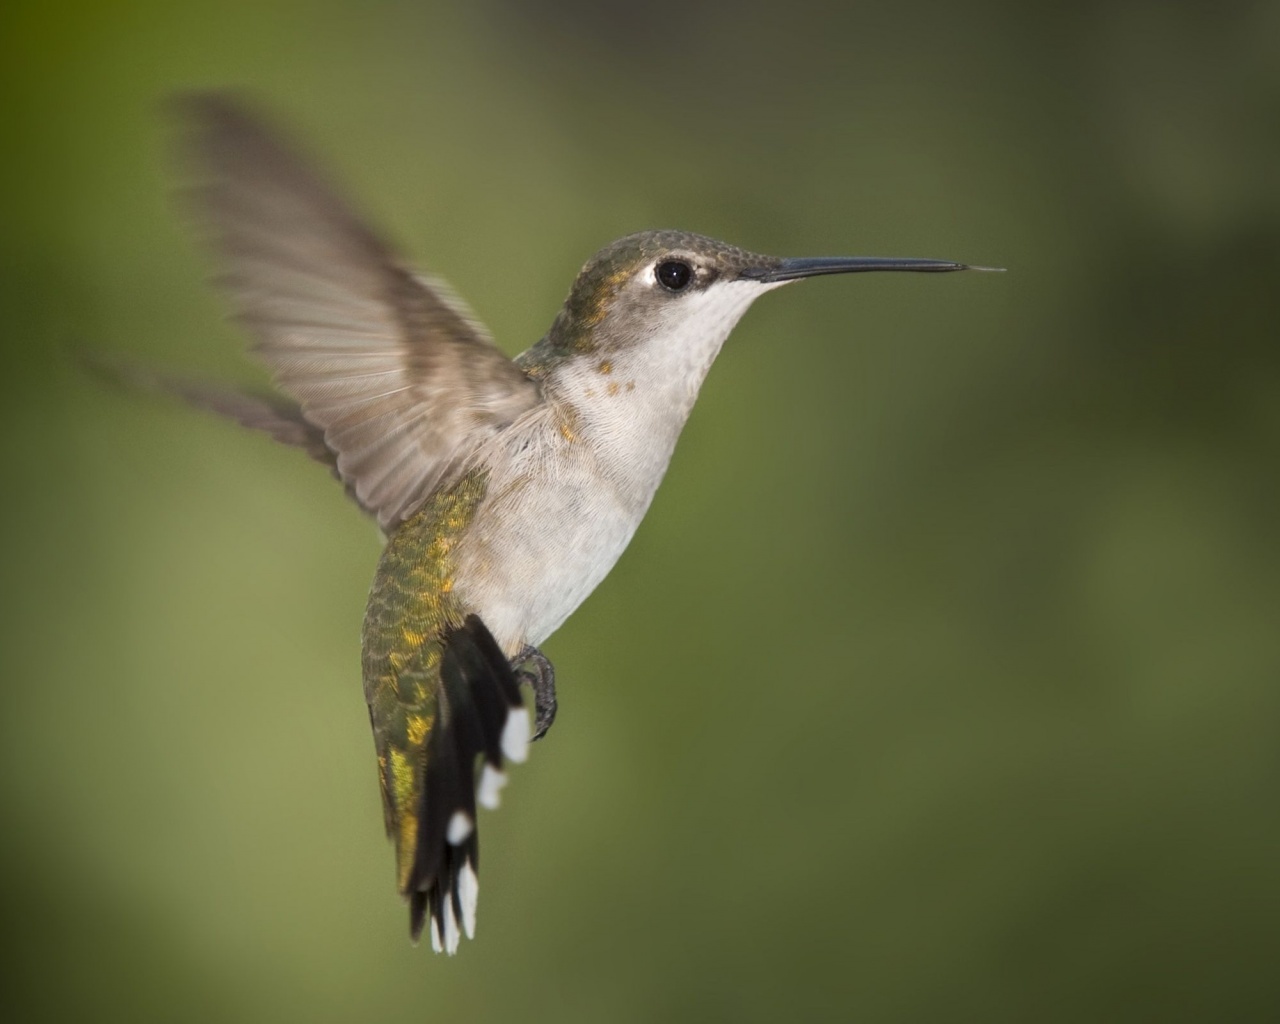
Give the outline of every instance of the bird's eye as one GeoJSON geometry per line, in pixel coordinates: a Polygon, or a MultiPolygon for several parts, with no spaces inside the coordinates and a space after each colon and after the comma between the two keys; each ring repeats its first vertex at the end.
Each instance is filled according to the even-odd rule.
{"type": "Polygon", "coordinates": [[[658,264],[655,269],[655,277],[662,286],[670,291],[677,292],[684,290],[689,284],[693,277],[693,271],[688,263],[677,260],[667,260],[658,264]]]}

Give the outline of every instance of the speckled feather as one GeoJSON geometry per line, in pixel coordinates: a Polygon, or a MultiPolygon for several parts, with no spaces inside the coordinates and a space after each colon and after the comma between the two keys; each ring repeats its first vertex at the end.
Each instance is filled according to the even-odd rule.
{"type": "Polygon", "coordinates": [[[398,886],[406,893],[416,853],[416,840],[422,797],[422,769],[428,736],[441,713],[440,667],[445,632],[462,624],[467,612],[454,598],[455,544],[472,520],[486,490],[484,471],[473,471],[449,488],[433,494],[419,512],[397,529],[382,552],[368,601],[362,634],[364,690],[375,738],[387,833],[396,842],[398,886]]]}

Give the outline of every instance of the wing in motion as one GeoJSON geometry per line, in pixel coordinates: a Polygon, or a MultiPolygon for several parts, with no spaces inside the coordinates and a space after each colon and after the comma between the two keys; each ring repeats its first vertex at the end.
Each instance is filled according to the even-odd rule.
{"type": "Polygon", "coordinates": [[[223,95],[196,95],[179,102],[188,130],[183,151],[197,184],[191,190],[192,204],[226,267],[219,280],[234,302],[238,318],[256,336],[256,352],[270,368],[276,385],[297,402],[306,421],[321,431],[343,481],[386,530],[410,516],[433,490],[450,479],[467,452],[540,401],[538,387],[494,345],[487,332],[444,286],[413,274],[398,257],[307,164],[235,101],[223,95]]]}

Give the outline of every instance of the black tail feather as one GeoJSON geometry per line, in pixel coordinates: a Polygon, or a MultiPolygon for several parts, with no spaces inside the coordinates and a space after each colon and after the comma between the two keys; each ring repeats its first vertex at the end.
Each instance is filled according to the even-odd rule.
{"type": "Polygon", "coordinates": [[[519,687],[509,662],[480,618],[471,614],[461,626],[444,636],[441,666],[442,696],[440,718],[427,744],[414,865],[408,883],[411,936],[416,940],[431,917],[433,946],[454,952],[462,932],[470,933],[474,919],[475,880],[478,872],[479,851],[476,825],[477,803],[476,763],[481,757],[492,771],[501,771],[504,756],[503,741],[513,711],[525,715],[519,687]]]}

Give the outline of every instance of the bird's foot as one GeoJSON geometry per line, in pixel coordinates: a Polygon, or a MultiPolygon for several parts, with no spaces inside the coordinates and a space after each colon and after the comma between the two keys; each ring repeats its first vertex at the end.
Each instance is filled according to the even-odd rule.
{"type": "Polygon", "coordinates": [[[555,720],[558,707],[555,686],[555,670],[550,660],[538,648],[528,645],[510,662],[518,683],[531,687],[535,701],[535,720],[532,741],[543,737],[555,720]]]}

